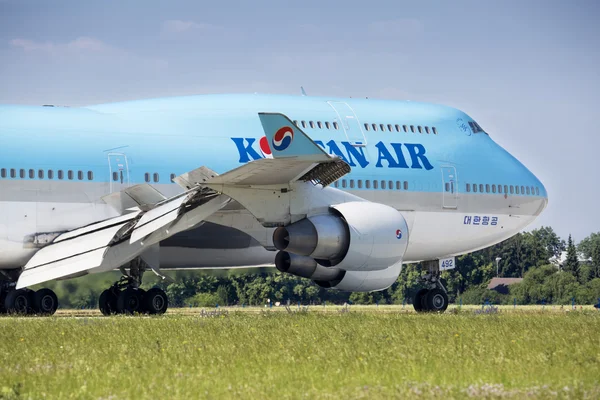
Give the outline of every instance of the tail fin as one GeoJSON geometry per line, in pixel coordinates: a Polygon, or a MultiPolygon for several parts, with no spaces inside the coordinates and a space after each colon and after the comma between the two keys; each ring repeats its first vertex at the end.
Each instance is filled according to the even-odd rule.
{"type": "Polygon", "coordinates": [[[316,161],[323,161],[333,159],[326,152],[313,141],[285,115],[278,113],[258,113],[271,151],[274,158],[299,157],[306,159],[313,159],[316,161]]]}

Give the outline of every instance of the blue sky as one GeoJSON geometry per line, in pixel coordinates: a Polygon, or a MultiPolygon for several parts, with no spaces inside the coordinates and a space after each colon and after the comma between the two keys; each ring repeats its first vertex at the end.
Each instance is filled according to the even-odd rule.
{"type": "Polygon", "coordinates": [[[418,100],[447,104],[464,110],[540,178],[549,191],[550,205],[534,226],[551,225],[564,239],[571,232],[577,242],[600,228],[600,130],[595,116],[600,109],[600,3],[596,1],[420,1],[238,1],[53,1],[0,0],[0,103],[82,105],[148,97],[229,92],[298,93],[302,84],[310,95],[324,95],[418,100]]]}

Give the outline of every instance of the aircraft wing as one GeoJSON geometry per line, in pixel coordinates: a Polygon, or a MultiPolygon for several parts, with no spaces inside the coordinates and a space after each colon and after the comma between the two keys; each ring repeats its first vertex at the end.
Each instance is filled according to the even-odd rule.
{"type": "MultiPolygon", "coordinates": [[[[105,202],[113,207],[123,215],[76,229],[59,235],[50,243],[35,254],[25,266],[17,284],[18,289],[51,280],[80,276],[88,273],[108,271],[120,267],[148,250],[154,245],[169,237],[198,225],[231,201],[230,192],[222,189],[284,184],[302,181],[326,186],[349,172],[350,168],[347,163],[326,153],[284,115],[275,113],[258,113],[274,158],[253,161],[220,175],[204,166],[176,177],[174,181],[185,189],[184,193],[167,199],[159,192],[148,184],[137,185],[104,197],[105,202]]],[[[245,193],[242,189],[236,200],[244,200],[245,193]]]]}

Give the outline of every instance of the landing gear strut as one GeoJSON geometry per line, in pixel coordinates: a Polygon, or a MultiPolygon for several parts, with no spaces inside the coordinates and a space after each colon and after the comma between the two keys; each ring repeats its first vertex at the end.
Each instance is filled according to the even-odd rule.
{"type": "Polygon", "coordinates": [[[41,315],[53,315],[58,307],[58,300],[56,295],[52,290],[45,288],[35,291],[28,289],[16,289],[16,283],[21,270],[17,269],[14,270],[0,271],[0,314],[8,313],[18,315],[36,314],[41,315]]]}
{"type": "Polygon", "coordinates": [[[155,314],[162,314],[167,311],[168,303],[168,299],[166,294],[161,288],[153,288],[147,291],[147,292],[139,287],[142,282],[142,276],[146,269],[146,264],[139,258],[132,261],[129,266],[129,273],[126,272],[124,268],[120,268],[123,276],[108,289],[102,292],[99,299],[99,308],[103,315],[144,313],[155,314]]]}
{"type": "Polygon", "coordinates": [[[437,260],[423,262],[423,269],[427,268],[428,273],[421,277],[420,279],[425,287],[417,292],[413,300],[413,306],[416,312],[443,312],[447,309],[449,301],[445,287],[441,284],[440,275],[439,264],[437,260]]]}

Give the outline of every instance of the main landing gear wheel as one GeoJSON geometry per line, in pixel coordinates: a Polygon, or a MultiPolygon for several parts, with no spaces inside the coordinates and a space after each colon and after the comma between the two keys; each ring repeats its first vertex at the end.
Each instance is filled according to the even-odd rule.
{"type": "Polygon", "coordinates": [[[442,313],[447,309],[449,302],[447,293],[440,279],[440,275],[439,264],[437,260],[430,260],[422,263],[421,267],[427,269],[428,273],[418,278],[425,287],[417,292],[413,300],[413,305],[416,312],[437,312],[442,313]]]}
{"type": "Polygon", "coordinates": [[[168,300],[167,296],[165,292],[159,288],[151,288],[144,296],[144,305],[145,310],[151,314],[162,314],[166,312],[168,305],[168,300]]]}
{"type": "Polygon", "coordinates": [[[141,290],[130,287],[120,293],[117,302],[117,312],[127,314],[139,313],[143,312],[143,294],[141,290]]]}
{"type": "Polygon", "coordinates": [[[117,296],[111,288],[106,290],[102,292],[99,298],[99,308],[102,314],[106,316],[112,315],[117,313],[117,296]]]}
{"type": "Polygon", "coordinates": [[[5,305],[8,313],[13,314],[20,315],[24,315],[28,313],[32,310],[33,297],[31,291],[26,289],[20,289],[11,291],[7,295],[5,301],[5,305]]]}
{"type": "Polygon", "coordinates": [[[43,315],[53,315],[58,307],[58,300],[56,294],[50,289],[45,288],[37,291],[33,293],[33,302],[32,306],[35,313],[43,315]]]}

